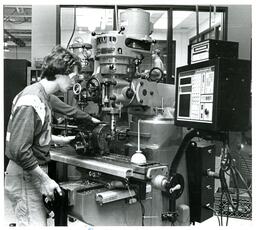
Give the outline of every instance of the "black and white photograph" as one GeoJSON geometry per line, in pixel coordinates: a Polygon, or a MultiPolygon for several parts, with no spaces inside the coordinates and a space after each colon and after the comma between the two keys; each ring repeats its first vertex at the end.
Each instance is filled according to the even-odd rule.
{"type": "Polygon", "coordinates": [[[255,67],[255,17],[255,4],[251,1],[157,1],[153,0],[123,1],[110,0],[98,1],[5,1],[1,2],[2,20],[1,102],[1,107],[2,197],[2,226],[6,228],[13,227],[53,227],[58,226],[91,230],[101,227],[108,229],[118,229],[122,227],[134,229],[167,229],[178,226],[216,228],[223,226],[233,228],[253,228],[254,223],[253,212],[253,148],[253,90],[255,67]]]}

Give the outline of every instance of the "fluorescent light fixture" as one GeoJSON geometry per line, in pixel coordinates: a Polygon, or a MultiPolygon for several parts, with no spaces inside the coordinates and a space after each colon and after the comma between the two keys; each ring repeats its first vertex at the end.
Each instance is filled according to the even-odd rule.
{"type": "Polygon", "coordinates": [[[167,31],[167,12],[163,12],[162,16],[155,22],[153,26],[153,30],[156,29],[166,29],[167,31]]]}
{"type": "Polygon", "coordinates": [[[94,31],[98,28],[102,30],[104,30],[105,29],[107,24],[109,21],[109,17],[113,14],[112,10],[104,9],[98,9],[78,8],[77,11],[76,23],[77,27],[87,27],[89,31],[93,32],[94,31]]]}
{"type": "Polygon", "coordinates": [[[174,28],[184,21],[184,20],[190,16],[193,12],[189,11],[174,11],[173,16],[173,28],[174,28]]]}
{"type": "MultiPolygon", "coordinates": [[[[193,12],[189,11],[174,11],[173,16],[173,28],[174,28],[185,20],[186,18],[190,16],[193,12]]],[[[163,12],[161,17],[154,23],[154,29],[167,29],[167,12],[163,12]]],[[[152,11],[152,17],[154,13],[152,11]]]]}

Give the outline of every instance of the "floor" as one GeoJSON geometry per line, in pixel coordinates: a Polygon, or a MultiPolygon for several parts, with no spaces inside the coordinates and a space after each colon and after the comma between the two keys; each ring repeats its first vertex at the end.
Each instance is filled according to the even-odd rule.
{"type": "MultiPolygon", "coordinates": [[[[4,218],[4,227],[10,226],[10,224],[15,223],[14,213],[13,212],[10,202],[7,197],[5,197],[5,201],[4,218]]],[[[253,225],[252,221],[245,220],[241,219],[229,218],[229,227],[241,227],[246,229],[252,227],[253,225]]],[[[214,227],[218,227],[218,220],[216,216],[213,216],[213,217],[207,220],[202,223],[197,223],[195,224],[196,226],[205,227],[209,226],[214,227]]],[[[68,222],[68,226],[73,227],[89,227],[86,224],[77,220],[75,222],[71,222],[71,221],[68,222]]],[[[53,220],[51,219],[48,220],[48,225],[51,226],[53,226],[53,220]]],[[[223,218],[223,222],[225,226],[226,220],[226,218],[223,218]]]]}
{"type": "MultiPolygon", "coordinates": [[[[250,220],[241,219],[233,218],[229,218],[228,221],[228,227],[235,227],[235,229],[239,229],[243,228],[248,229],[249,229],[253,226],[253,222],[250,220]]],[[[207,220],[202,223],[198,223],[194,224],[197,226],[204,227],[210,226],[211,227],[217,227],[219,226],[217,217],[215,216],[213,216],[213,217],[207,220]]],[[[223,226],[226,226],[226,217],[224,217],[223,220],[223,226]]]]}

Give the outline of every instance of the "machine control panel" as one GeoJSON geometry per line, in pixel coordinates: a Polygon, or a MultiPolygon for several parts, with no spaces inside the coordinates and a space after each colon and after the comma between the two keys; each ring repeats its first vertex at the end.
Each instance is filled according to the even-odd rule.
{"type": "Polygon", "coordinates": [[[239,131],[246,130],[249,124],[249,114],[251,95],[250,89],[251,75],[251,62],[247,60],[228,58],[218,58],[177,68],[176,83],[175,124],[179,126],[208,130],[219,131],[239,131]]]}
{"type": "Polygon", "coordinates": [[[214,66],[210,66],[202,69],[190,71],[184,73],[180,73],[179,79],[178,96],[178,103],[179,105],[177,113],[177,119],[187,121],[201,122],[212,123],[213,115],[214,79],[214,66]]]}

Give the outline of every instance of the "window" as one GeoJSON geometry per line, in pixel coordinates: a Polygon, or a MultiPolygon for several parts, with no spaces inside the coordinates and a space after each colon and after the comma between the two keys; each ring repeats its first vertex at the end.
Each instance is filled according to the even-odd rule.
{"type": "Polygon", "coordinates": [[[78,8],[70,7],[62,7],[60,14],[60,37],[61,39],[60,44],[65,47],[68,45],[69,39],[72,45],[76,41],[82,43],[91,43],[91,33],[94,32],[99,33],[108,31],[113,30],[113,9],[100,8],[84,7],[76,7],[78,8]],[[72,33],[74,29],[74,34],[72,33]]]}
{"type": "MultiPolygon", "coordinates": [[[[151,38],[157,41],[152,46],[152,51],[159,48],[162,61],[166,70],[166,82],[174,84],[174,77],[176,68],[180,66],[187,65],[187,50],[189,44],[204,40],[210,38],[224,40],[226,39],[227,29],[226,21],[227,15],[227,8],[223,7],[198,6],[198,15],[196,12],[196,6],[183,6],[173,5],[167,6],[137,5],[136,8],[143,9],[150,13],[150,20],[152,29],[151,38]]],[[[116,6],[111,5],[105,6],[98,6],[79,6],[75,8],[72,6],[60,6],[60,30],[59,41],[63,46],[67,45],[72,35],[74,27],[74,17],[76,21],[75,30],[71,42],[78,41],[86,43],[91,43],[91,31],[98,33],[110,31],[116,29],[116,25],[114,18],[120,20],[120,15],[126,9],[131,8],[131,6],[120,5],[116,6]]],[[[147,54],[144,58],[141,70],[149,70],[152,64],[151,54],[147,54]]],[[[143,22],[140,27],[143,28],[143,22]]]]}
{"type": "Polygon", "coordinates": [[[173,13],[173,38],[176,42],[176,68],[182,66],[187,65],[188,45],[194,43],[205,40],[211,38],[211,39],[224,40],[224,24],[223,26],[224,16],[225,16],[223,12],[218,12],[212,13],[198,11],[198,29],[197,26],[196,20],[197,16],[195,10],[188,11],[180,10],[174,10],[173,13]],[[197,35],[197,30],[199,31],[197,35]]]}

